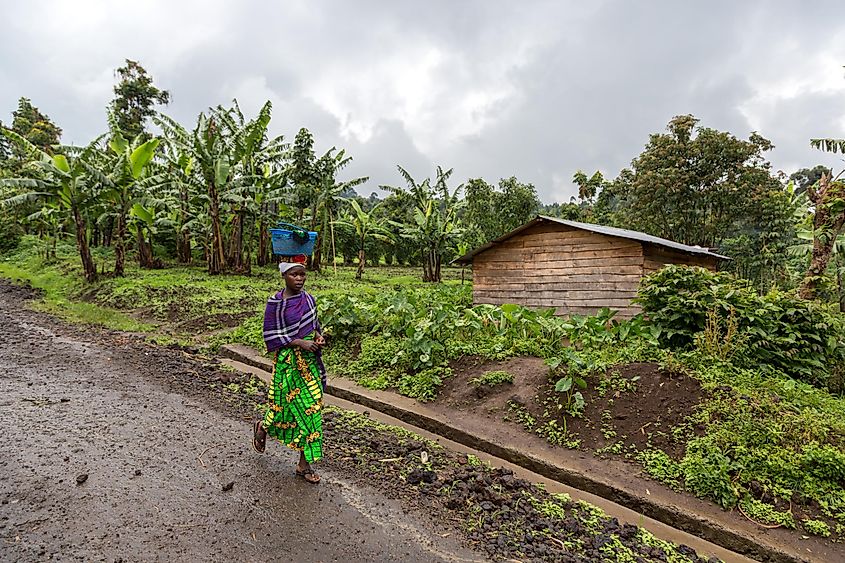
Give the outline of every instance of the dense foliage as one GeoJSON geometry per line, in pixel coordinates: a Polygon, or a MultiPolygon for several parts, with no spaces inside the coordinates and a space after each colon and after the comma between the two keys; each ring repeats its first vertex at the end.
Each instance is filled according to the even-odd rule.
{"type": "Polygon", "coordinates": [[[696,337],[704,338],[723,349],[732,346],[726,355],[738,366],[777,370],[807,382],[840,390],[842,365],[845,360],[845,323],[841,317],[820,306],[787,293],[775,291],[760,296],[747,282],[726,273],[715,273],[704,269],[671,265],[645,279],[640,288],[638,302],[643,306],[643,313],[660,331],[660,340],[663,345],[675,349],[690,349],[696,342],[696,337]]]}

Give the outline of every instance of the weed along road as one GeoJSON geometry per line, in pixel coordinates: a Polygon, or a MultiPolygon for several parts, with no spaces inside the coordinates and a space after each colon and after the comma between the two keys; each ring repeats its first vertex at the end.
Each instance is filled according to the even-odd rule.
{"type": "Polygon", "coordinates": [[[184,375],[203,367],[186,359],[181,352],[164,350],[157,355],[129,337],[62,326],[50,317],[24,309],[25,291],[0,283],[0,426],[3,435],[0,444],[0,559],[7,561],[117,561],[477,561],[485,559],[460,546],[454,538],[433,533],[425,525],[374,490],[352,483],[340,472],[323,468],[323,483],[316,487],[293,477],[294,454],[268,443],[268,453],[260,457],[249,447],[250,423],[203,399],[202,391],[184,383],[184,375]]]}

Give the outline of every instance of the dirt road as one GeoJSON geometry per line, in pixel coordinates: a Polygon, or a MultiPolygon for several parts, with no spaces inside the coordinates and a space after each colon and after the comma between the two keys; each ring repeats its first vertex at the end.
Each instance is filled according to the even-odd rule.
{"type": "Polygon", "coordinates": [[[210,403],[184,383],[203,366],[178,351],[152,349],[129,337],[105,331],[64,326],[50,317],[24,308],[28,292],[0,281],[0,549],[2,561],[78,560],[91,561],[479,561],[483,558],[429,528],[431,524],[404,512],[396,503],[335,471],[323,470],[324,483],[316,487],[293,478],[294,453],[268,443],[268,453],[260,457],[249,448],[250,423],[210,403]]]}

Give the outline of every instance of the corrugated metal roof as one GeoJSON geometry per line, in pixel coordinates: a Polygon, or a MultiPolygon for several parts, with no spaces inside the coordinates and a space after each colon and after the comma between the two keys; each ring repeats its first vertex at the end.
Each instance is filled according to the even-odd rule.
{"type": "Polygon", "coordinates": [[[454,260],[458,263],[470,263],[474,256],[491,248],[497,244],[506,240],[526,229],[537,224],[547,221],[556,223],[583,230],[589,231],[608,236],[628,239],[651,244],[697,255],[704,255],[728,261],[731,258],[714,253],[704,247],[687,245],[636,231],[588,223],[584,223],[545,216],[537,216],[536,218],[508,233],[454,260]]]}

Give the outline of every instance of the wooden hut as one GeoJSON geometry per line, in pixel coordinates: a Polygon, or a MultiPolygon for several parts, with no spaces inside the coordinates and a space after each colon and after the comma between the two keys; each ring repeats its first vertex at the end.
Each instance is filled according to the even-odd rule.
{"type": "Polygon", "coordinates": [[[639,307],[632,303],[642,277],[669,264],[697,265],[714,271],[725,257],[698,246],[689,246],[639,232],[542,216],[538,217],[511,232],[457,259],[458,264],[473,264],[473,299],[476,304],[494,304],[515,303],[530,307],[545,308],[554,307],[558,315],[577,314],[594,314],[605,306],[618,311],[620,317],[631,317],[639,312],[639,307]]]}

